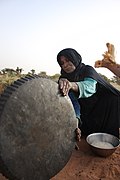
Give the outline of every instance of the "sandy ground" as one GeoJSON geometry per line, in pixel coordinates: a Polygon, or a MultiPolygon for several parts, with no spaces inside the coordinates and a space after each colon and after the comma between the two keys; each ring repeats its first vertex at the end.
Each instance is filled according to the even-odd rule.
{"type": "MultiPolygon", "coordinates": [[[[80,149],[78,150],[73,150],[72,156],[71,157],[69,161],[66,165],[57,175],[50,179],[53,180],[120,180],[120,145],[119,148],[110,156],[105,158],[96,156],[91,150],[87,143],[86,144],[85,138],[81,138],[83,139],[78,143],[80,149]]],[[[7,179],[0,174],[0,180],[5,180],[7,179]]]]}
{"type": "Polygon", "coordinates": [[[120,147],[110,156],[105,158],[96,156],[91,150],[87,143],[86,144],[85,138],[82,138],[81,142],[78,143],[80,149],[78,151],[74,150],[70,159],[66,166],[54,177],[50,180],[120,180],[120,147]]]}

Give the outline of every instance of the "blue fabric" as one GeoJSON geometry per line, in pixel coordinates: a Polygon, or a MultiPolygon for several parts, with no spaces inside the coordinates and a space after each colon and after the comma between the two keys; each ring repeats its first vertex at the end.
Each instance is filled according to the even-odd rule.
{"type": "Polygon", "coordinates": [[[96,91],[96,87],[97,81],[91,78],[84,78],[84,81],[77,82],[79,89],[80,94],[79,92],[79,98],[87,98],[93,95],[96,91]]]}
{"type": "Polygon", "coordinates": [[[74,108],[75,112],[77,118],[80,119],[80,105],[77,98],[75,96],[73,92],[71,91],[69,91],[68,95],[70,98],[74,108]]]}

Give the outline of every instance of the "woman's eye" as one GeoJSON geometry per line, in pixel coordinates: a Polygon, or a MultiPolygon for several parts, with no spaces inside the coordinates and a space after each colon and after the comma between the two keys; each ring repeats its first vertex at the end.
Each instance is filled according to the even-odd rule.
{"type": "Polygon", "coordinates": [[[64,65],[64,62],[60,62],[60,66],[64,65]]]}
{"type": "Polygon", "coordinates": [[[64,65],[64,63],[69,62],[69,59],[65,58],[64,59],[63,61],[61,58],[59,65],[60,63],[60,66],[64,65]]]}
{"type": "Polygon", "coordinates": [[[68,61],[70,60],[66,59],[65,58],[66,62],[70,62],[68,61]]]}

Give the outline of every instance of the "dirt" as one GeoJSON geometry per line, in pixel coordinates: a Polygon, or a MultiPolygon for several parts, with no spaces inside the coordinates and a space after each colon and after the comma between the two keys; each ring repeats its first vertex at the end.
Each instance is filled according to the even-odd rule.
{"type": "MultiPolygon", "coordinates": [[[[91,150],[85,139],[83,137],[79,143],[78,142],[79,150],[75,150],[75,148],[73,151],[70,159],[66,165],[57,175],[50,179],[51,180],[119,180],[120,178],[120,145],[117,149],[111,156],[107,157],[100,157],[94,154],[91,150]]],[[[0,180],[6,180],[6,178],[0,174],[0,180]]]]}
{"type": "Polygon", "coordinates": [[[107,157],[100,157],[94,154],[91,150],[89,146],[86,142],[85,138],[82,138],[81,142],[78,143],[79,147],[79,149],[78,151],[74,150],[70,159],[66,166],[54,177],[50,180],[119,180],[120,178],[120,146],[111,156],[107,157]]]}

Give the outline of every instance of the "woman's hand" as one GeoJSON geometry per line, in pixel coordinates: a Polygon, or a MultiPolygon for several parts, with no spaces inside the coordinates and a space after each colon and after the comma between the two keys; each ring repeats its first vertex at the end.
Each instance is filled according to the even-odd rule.
{"type": "Polygon", "coordinates": [[[69,90],[72,88],[72,83],[66,79],[65,78],[61,78],[59,81],[59,87],[61,92],[64,96],[68,95],[69,90]]]}
{"type": "MultiPolygon", "coordinates": [[[[81,130],[78,128],[75,129],[75,130],[76,139],[79,143],[81,139],[81,130]]],[[[77,150],[79,150],[79,147],[76,141],[75,148],[77,150]]]]}
{"type": "Polygon", "coordinates": [[[80,141],[81,137],[81,130],[78,128],[75,129],[76,139],[78,141],[80,141]]]}
{"type": "Polygon", "coordinates": [[[78,86],[76,82],[71,82],[64,78],[61,78],[59,81],[59,88],[61,92],[64,96],[68,95],[69,90],[72,89],[73,91],[78,93],[79,91],[78,86]]]}

